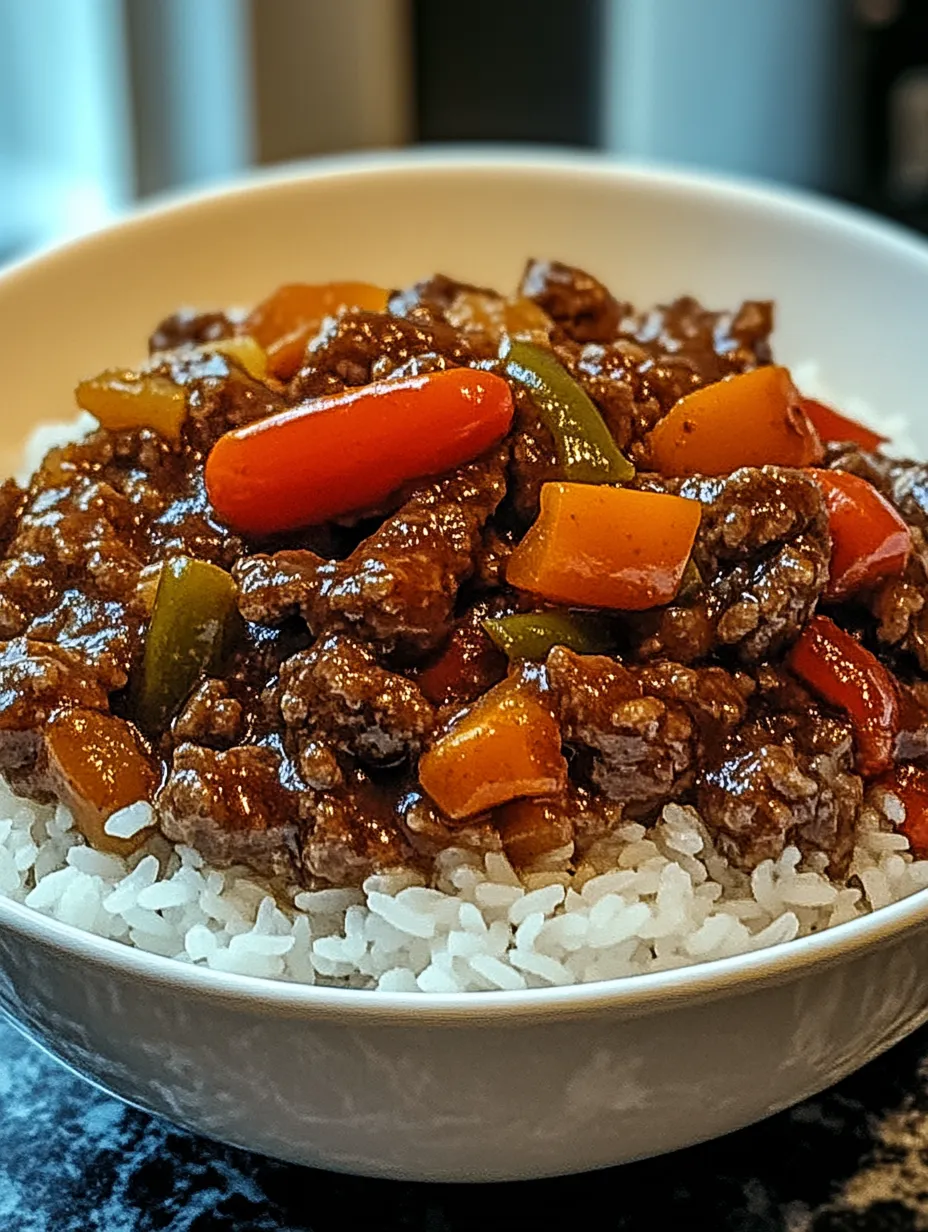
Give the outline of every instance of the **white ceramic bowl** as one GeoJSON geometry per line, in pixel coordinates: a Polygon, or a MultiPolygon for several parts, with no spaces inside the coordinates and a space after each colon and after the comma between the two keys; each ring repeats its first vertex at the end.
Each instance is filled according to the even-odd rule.
{"type": "MultiPolygon", "coordinates": [[[[658,975],[550,991],[449,995],[393,995],[298,987],[191,968],[83,934],[0,898],[0,1003],[25,1030],[78,1071],[125,1099],[208,1135],[293,1161],[367,1174],[422,1179],[525,1178],[599,1167],[676,1148],[743,1126],[834,1083],[928,1019],[927,892],[856,922],[767,951],[658,975]]],[[[338,161],[169,205],[13,268],[0,277],[0,344],[4,354],[0,446],[10,461],[34,424],[68,413],[77,377],[139,356],[152,323],[177,306],[248,303],[282,281],[352,277],[399,285],[439,269],[477,282],[511,287],[528,255],[550,256],[589,267],[621,295],[642,304],[689,291],[720,307],[750,296],[778,299],[777,351],[789,364],[816,357],[835,391],[914,418],[914,437],[926,454],[928,247],[888,227],[814,200],[687,175],[636,170],[591,159],[471,156],[338,161]]]]}

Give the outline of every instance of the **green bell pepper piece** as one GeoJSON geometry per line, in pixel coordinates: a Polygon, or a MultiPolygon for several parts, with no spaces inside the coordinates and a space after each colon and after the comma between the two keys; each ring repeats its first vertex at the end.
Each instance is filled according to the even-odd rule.
{"type": "Polygon", "coordinates": [[[526,387],[530,392],[544,422],[553,435],[559,463],[568,481],[591,483],[624,483],[635,476],[634,466],[620,451],[599,410],[581,387],[551,353],[528,342],[513,339],[504,358],[508,376],[526,387]]]}
{"type": "Polygon", "coordinates": [[[162,731],[190,694],[202,674],[218,670],[230,647],[230,642],[238,626],[235,584],[229,574],[215,565],[187,557],[178,557],[166,562],[162,569],[147,635],[141,668],[132,700],[134,716],[142,729],[154,734],[162,731]]]}
{"type": "Polygon", "coordinates": [[[565,646],[579,653],[601,653],[613,648],[614,640],[608,620],[595,614],[564,611],[545,611],[485,619],[483,626],[493,642],[511,659],[543,660],[554,646],[565,646]]]}

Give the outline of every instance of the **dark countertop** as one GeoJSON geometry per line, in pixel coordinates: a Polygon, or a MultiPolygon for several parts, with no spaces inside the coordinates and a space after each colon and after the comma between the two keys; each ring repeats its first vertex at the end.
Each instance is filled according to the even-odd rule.
{"type": "Polygon", "coordinates": [[[584,1210],[608,1212],[608,1232],[658,1232],[707,1228],[715,1232],[901,1232],[928,1228],[928,1027],[826,1094],[736,1135],[673,1155],[605,1172],[550,1181],[494,1186],[417,1185],[343,1177],[281,1164],[198,1139],[125,1106],[73,1076],[0,1021],[0,1229],[4,1232],[232,1232],[324,1232],[358,1227],[384,1232],[462,1232],[573,1227],[584,1210]]]}

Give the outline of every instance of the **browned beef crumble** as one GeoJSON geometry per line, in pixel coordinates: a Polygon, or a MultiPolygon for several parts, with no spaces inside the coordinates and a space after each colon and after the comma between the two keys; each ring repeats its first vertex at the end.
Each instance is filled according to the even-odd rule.
{"type": "MultiPolygon", "coordinates": [[[[649,473],[647,435],[682,395],[771,361],[772,305],[749,300],[734,312],[711,312],[690,297],[639,314],[589,274],[558,263],[531,261],[513,299],[439,275],[390,296],[387,312],[344,311],[325,321],[289,385],[254,379],[233,359],[205,346],[234,334],[238,319],[223,312],[182,311],[162,321],[150,338],[152,371],[184,388],[188,413],[183,439],[172,444],[149,430],[97,433],[49,454],[25,492],[10,481],[0,487],[0,768],[25,793],[46,799],[51,789],[43,765],[42,726],[62,707],[131,715],[131,697],[161,564],[181,553],[221,566],[234,577],[241,623],[237,644],[222,666],[200,679],[165,729],[145,735],[164,772],[156,803],[162,831],[220,865],[245,864],[264,876],[314,884],[357,884],[372,871],[412,861],[426,865],[448,846],[506,852],[518,866],[554,845],[582,853],[624,816],[651,822],[668,800],[697,804],[722,853],[747,870],[793,841],[805,852],[824,851],[835,877],[846,876],[864,785],[854,770],[852,728],[800,686],[784,666],[784,656],[824,600],[831,544],[821,489],[803,472],[770,466],[711,478],[668,479],[649,473]],[[417,760],[458,711],[505,677],[506,661],[484,629],[484,619],[545,606],[506,585],[507,559],[537,513],[542,483],[561,477],[552,437],[527,390],[512,385],[516,416],[508,439],[475,461],[397,492],[381,505],[329,525],[258,540],[224,527],[210,506],[202,476],[205,456],[221,434],[298,403],[379,380],[469,364],[505,373],[498,355],[509,312],[526,338],[550,348],[596,403],[618,444],[637,464],[637,487],[696,499],[703,508],[690,568],[674,603],[646,613],[614,613],[615,648],[605,656],[554,648],[535,672],[559,722],[570,775],[562,796],[454,821],[443,815],[417,780],[417,760]]],[[[906,573],[832,613],[900,672],[904,714],[895,750],[901,761],[928,760],[928,570],[928,466],[831,446],[827,464],[859,473],[885,494],[912,527],[915,550],[906,573]]]]}
{"type": "Polygon", "coordinates": [[[224,311],[202,312],[188,308],[177,311],[160,322],[149,338],[149,349],[152,354],[176,349],[185,345],[195,345],[218,341],[232,336],[235,330],[235,321],[224,311]]]}
{"type": "Polygon", "coordinates": [[[531,260],[527,265],[520,288],[521,294],[537,303],[574,342],[609,342],[617,336],[620,323],[631,311],[631,305],[618,302],[603,284],[587,273],[560,263],[531,260]]]}
{"type": "Polygon", "coordinates": [[[667,656],[691,663],[715,652],[753,664],[791,645],[814,610],[827,582],[831,543],[825,506],[819,487],[804,473],[773,467],[741,469],[726,477],[671,480],[645,474],[635,481],[644,490],[669,492],[700,501],[704,509],[692,558],[700,576],[687,597],[636,620],[640,654],[646,658],[667,656]]]}
{"type": "Polygon", "coordinates": [[[279,758],[273,750],[258,746],[243,746],[221,751],[186,743],[177,747],[168,778],[158,798],[162,829],[168,838],[196,848],[207,860],[220,866],[244,864],[267,876],[294,876],[298,854],[297,799],[281,784],[279,758]]]}
{"type": "Polygon", "coordinates": [[[928,503],[928,468],[923,463],[895,459],[863,450],[852,444],[835,446],[830,450],[829,466],[853,473],[873,484],[899,512],[910,527],[913,550],[903,576],[887,579],[867,597],[867,605],[876,621],[876,637],[885,647],[911,655],[921,672],[928,672],[928,503]]]}
{"type": "Polygon", "coordinates": [[[441,320],[411,320],[382,313],[351,311],[327,320],[318,338],[309,346],[304,365],[290,383],[290,395],[293,401],[335,393],[347,387],[360,386],[395,374],[414,375],[420,369],[410,366],[419,361],[441,359],[441,364],[427,363],[424,370],[432,370],[437,366],[462,366],[474,359],[472,348],[453,328],[441,320]]]}

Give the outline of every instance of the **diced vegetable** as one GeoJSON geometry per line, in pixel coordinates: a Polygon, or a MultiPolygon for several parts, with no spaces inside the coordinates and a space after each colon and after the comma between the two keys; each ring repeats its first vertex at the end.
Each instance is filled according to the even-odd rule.
{"type": "Polygon", "coordinates": [[[838,600],[872,586],[881,579],[901,573],[904,569],[912,546],[909,528],[898,512],[870,483],[856,475],[847,472],[812,469],[812,474],[821,488],[828,508],[832,547],[828,598],[838,600]]]}
{"type": "Polygon", "coordinates": [[[573,826],[563,800],[521,799],[502,806],[494,817],[506,854],[515,867],[522,868],[529,866],[545,855],[566,847],[572,847],[574,837],[573,826]]]}
{"type": "Polygon", "coordinates": [[[818,615],[810,620],[788,657],[788,666],[828,703],[847,714],[855,731],[857,770],[865,777],[872,777],[885,771],[892,763],[893,747],[899,724],[899,707],[897,691],[892,677],[872,653],[826,617],[818,615]]]}
{"type": "Polygon", "coordinates": [[[484,627],[497,646],[511,659],[543,660],[554,646],[562,645],[580,653],[600,653],[614,646],[614,632],[603,617],[589,613],[559,611],[531,612],[484,620],[484,627]]]}
{"type": "Polygon", "coordinates": [[[262,346],[251,336],[242,334],[203,344],[197,349],[204,352],[216,352],[233,360],[249,375],[259,381],[264,381],[268,374],[268,357],[262,346]]]}
{"type": "Polygon", "coordinates": [[[95,417],[104,428],[115,431],[148,427],[169,441],[178,442],[186,417],[186,399],[184,390],[166,377],[156,374],[139,374],[131,371],[113,369],[78,384],[75,394],[78,405],[95,417]]]}
{"type": "Polygon", "coordinates": [[[669,602],[675,596],[689,557],[701,517],[701,504],[677,496],[597,485],[550,483],[542,487],[540,515],[511,556],[507,570],[508,583],[554,602],[585,607],[642,610],[669,602]]]}
{"type": "Polygon", "coordinates": [[[854,442],[866,450],[874,450],[888,439],[862,424],[841,414],[832,408],[814,399],[803,398],[799,401],[806,416],[815,428],[822,442],[854,442]]]}
{"type": "Polygon", "coordinates": [[[503,437],[510,426],[513,410],[510,388],[500,376],[472,369],[460,368],[365,386],[332,397],[320,398],[225,434],[215,445],[206,463],[206,488],[219,517],[235,530],[260,535],[311,525],[376,505],[409,480],[437,474],[474,458],[503,437]]]}
{"type": "Polygon", "coordinates": [[[337,282],[325,284],[285,284],[256,306],[244,323],[243,329],[266,349],[269,369],[273,375],[283,380],[289,380],[299,368],[308,343],[318,331],[324,318],[337,312],[344,307],[380,312],[386,309],[389,292],[383,288],[360,282],[337,282]]]}
{"type": "Polygon", "coordinates": [[[928,858],[928,769],[908,764],[897,766],[879,780],[879,785],[899,798],[905,809],[905,820],[897,827],[909,841],[911,853],[918,859],[928,858]]]}
{"type": "Polygon", "coordinates": [[[146,640],[140,675],[133,695],[134,713],[140,728],[152,732],[163,729],[184,702],[203,673],[217,670],[228,648],[230,637],[237,625],[236,590],[231,575],[206,561],[179,556],[166,562],[162,570],[146,640]]]}
{"type": "Polygon", "coordinates": [[[519,677],[511,677],[492,688],[463,713],[419,760],[419,778],[424,789],[449,817],[460,820],[520,797],[554,795],[565,789],[568,768],[561,750],[561,732],[552,714],[533,685],[519,677]]]}
{"type": "Polygon", "coordinates": [[[416,683],[425,696],[436,705],[444,705],[453,701],[468,702],[489,686],[497,682],[505,675],[507,664],[504,656],[482,627],[466,624],[454,630],[440,656],[417,676],[416,683]]]}
{"type": "Polygon", "coordinates": [[[647,439],[652,465],[659,473],[670,476],[727,474],[741,466],[779,465],[804,468],[820,461],[824,453],[816,431],[802,409],[801,399],[786,368],[765,366],[724,379],[684,396],[654,428],[647,439]]]}
{"type": "Polygon", "coordinates": [[[126,840],[110,836],[104,829],[106,821],[117,811],[139,801],[152,801],[160,779],[152,758],[134,728],[118,717],[96,710],[66,709],[53,716],[44,731],[49,773],[61,800],[73,811],[78,829],[95,849],[124,856],[136,850],[150,834],[150,828],[126,840]]]}
{"type": "Polygon", "coordinates": [[[513,340],[505,357],[507,376],[528,388],[543,420],[552,434],[560,465],[565,479],[580,483],[611,483],[626,482],[634,476],[634,467],[621,452],[595,404],[550,352],[525,341],[513,340]]]}

